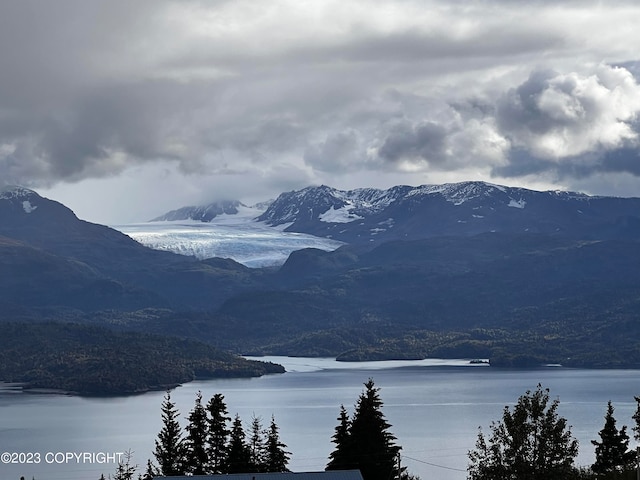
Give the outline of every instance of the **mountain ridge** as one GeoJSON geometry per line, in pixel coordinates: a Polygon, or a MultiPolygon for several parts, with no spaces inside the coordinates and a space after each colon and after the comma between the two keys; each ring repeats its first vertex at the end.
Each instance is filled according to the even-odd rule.
{"type": "Polygon", "coordinates": [[[280,269],[249,269],[229,260],[214,259],[205,261],[153,251],[108,228],[79,220],[68,208],[30,193],[15,191],[0,199],[0,246],[0,267],[7,272],[0,294],[1,313],[4,319],[17,315],[34,321],[68,316],[69,320],[197,339],[238,351],[295,355],[342,355],[346,349],[354,350],[340,358],[364,359],[407,355],[448,355],[490,358],[503,365],[531,365],[545,363],[604,366],[640,366],[638,337],[617,331],[637,332],[640,276],[640,206],[637,198],[596,197],[566,192],[538,192],[475,182],[440,186],[415,187],[399,186],[389,190],[361,189],[349,194],[324,186],[289,193],[285,206],[289,228],[337,228],[355,241],[332,252],[310,249],[294,252],[280,269]],[[380,228],[373,243],[370,228],[380,228]],[[28,271],[33,271],[37,281],[29,282],[28,271]],[[149,315],[149,309],[166,313],[149,315]]]}
{"type": "Polygon", "coordinates": [[[220,201],[214,202],[204,206],[190,206],[182,207],[178,209],[170,211],[160,216],[154,218],[149,222],[188,220],[192,220],[204,222],[209,222],[221,214],[234,215],[238,213],[238,207],[245,205],[238,201],[220,201]]]}
{"type": "Polygon", "coordinates": [[[352,244],[415,239],[435,236],[460,235],[473,235],[489,232],[526,232],[552,234],[572,233],[580,236],[616,234],[639,234],[635,226],[630,226],[631,232],[623,232],[623,225],[615,226],[626,217],[640,221],[640,198],[631,198],[592,196],[575,192],[551,191],[544,192],[515,187],[509,187],[482,182],[461,182],[440,185],[396,186],[386,190],[374,189],[337,190],[327,186],[313,187],[281,194],[258,219],[272,226],[286,225],[285,231],[290,231],[328,237],[352,244]]]}
{"type": "MultiPolygon", "coordinates": [[[[287,232],[302,233],[338,240],[350,244],[381,243],[392,240],[409,240],[437,236],[474,235],[489,232],[525,232],[593,238],[623,236],[636,238],[640,233],[640,198],[628,197],[593,196],[582,193],[557,190],[540,191],[477,181],[414,186],[398,185],[387,189],[365,188],[342,190],[325,185],[306,187],[302,189],[282,193],[252,220],[287,232]]],[[[156,218],[165,220],[183,218],[212,221],[215,216],[207,215],[214,207],[231,216],[238,213],[235,206],[223,211],[218,203],[199,207],[184,207],[156,218]]]]}
{"type": "Polygon", "coordinates": [[[187,206],[172,210],[150,220],[148,222],[160,222],[181,221],[190,220],[208,223],[223,215],[230,216],[258,217],[266,210],[273,200],[269,200],[249,206],[237,200],[223,200],[199,206],[187,206]]]}
{"type": "MultiPolygon", "coordinates": [[[[58,291],[68,275],[78,280],[76,293],[90,292],[89,298],[101,299],[94,307],[105,308],[111,303],[119,308],[163,305],[184,308],[210,308],[238,284],[245,283],[251,285],[255,274],[247,271],[244,266],[231,261],[221,268],[214,262],[205,263],[190,257],[146,247],[124,234],[109,227],[81,220],[67,207],[58,202],[42,197],[32,190],[15,187],[3,190],[0,196],[0,236],[20,242],[21,246],[0,245],[0,261],[5,269],[17,269],[13,256],[18,250],[25,259],[23,264],[34,271],[49,272],[54,291],[58,291]],[[78,275],[76,265],[82,266],[83,275],[78,275]],[[30,207],[25,209],[24,202],[29,202],[30,207]]],[[[77,306],[79,301],[70,295],[65,295],[63,304],[77,306]]],[[[12,301],[8,290],[0,293],[0,300],[12,301]]],[[[43,283],[38,291],[48,299],[43,283]]],[[[91,309],[91,305],[83,303],[84,307],[91,309]]],[[[37,277],[35,285],[42,284],[37,277]]]]}

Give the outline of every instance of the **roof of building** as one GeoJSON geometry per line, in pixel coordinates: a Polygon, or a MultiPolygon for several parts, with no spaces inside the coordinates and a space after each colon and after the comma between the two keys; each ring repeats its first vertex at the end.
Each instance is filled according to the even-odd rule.
{"type": "Polygon", "coordinates": [[[212,475],[182,476],[163,477],[163,476],[154,477],[154,480],[161,480],[167,478],[174,480],[275,480],[363,480],[362,476],[359,470],[333,470],[329,471],[309,472],[287,472],[265,473],[216,474],[212,475]]]}

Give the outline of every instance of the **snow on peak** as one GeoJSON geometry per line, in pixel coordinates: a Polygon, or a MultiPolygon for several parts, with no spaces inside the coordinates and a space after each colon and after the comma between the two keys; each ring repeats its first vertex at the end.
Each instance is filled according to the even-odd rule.
{"type": "Polygon", "coordinates": [[[260,218],[271,225],[294,222],[302,217],[311,215],[325,223],[349,223],[383,211],[395,202],[411,197],[419,197],[433,195],[440,195],[446,200],[458,205],[477,198],[490,197],[496,194],[508,196],[506,187],[480,182],[462,182],[437,185],[424,185],[416,187],[406,186],[397,186],[384,190],[373,188],[362,188],[345,191],[332,188],[324,185],[317,187],[307,187],[301,190],[282,194],[260,218]]]}
{"type": "Polygon", "coordinates": [[[238,201],[218,201],[206,205],[196,206],[189,206],[167,212],[163,215],[150,220],[150,222],[161,222],[184,221],[192,220],[209,223],[219,218],[226,219],[230,217],[237,217],[237,218],[250,216],[253,218],[258,216],[265,211],[267,203],[263,203],[250,207],[238,201]]]}
{"type": "Polygon", "coordinates": [[[395,201],[401,196],[401,191],[396,187],[388,190],[384,190],[373,188],[362,188],[345,191],[323,186],[317,191],[313,192],[307,190],[306,194],[311,194],[316,197],[320,195],[324,198],[323,205],[328,208],[323,212],[318,214],[320,221],[327,223],[348,223],[366,218],[362,215],[368,215],[382,211],[395,201]]]}
{"type": "Polygon", "coordinates": [[[476,181],[467,181],[469,182],[447,183],[439,185],[422,185],[411,190],[407,195],[426,195],[439,194],[443,196],[446,201],[459,205],[476,198],[484,197],[488,197],[497,192],[507,193],[505,187],[484,182],[476,181]]]}
{"type": "Polygon", "coordinates": [[[0,188],[0,199],[17,199],[38,196],[38,194],[32,190],[26,188],[21,186],[12,185],[8,185],[0,188]]]}
{"type": "Polygon", "coordinates": [[[39,198],[38,194],[32,190],[19,186],[10,185],[0,188],[0,200],[8,200],[21,205],[25,213],[29,214],[38,208],[33,202],[39,198]]]}

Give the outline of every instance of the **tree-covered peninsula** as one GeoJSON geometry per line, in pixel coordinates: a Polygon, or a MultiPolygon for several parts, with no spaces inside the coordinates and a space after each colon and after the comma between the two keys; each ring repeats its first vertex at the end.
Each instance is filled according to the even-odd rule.
{"type": "Polygon", "coordinates": [[[25,389],[52,389],[86,395],[102,395],[138,393],[154,389],[163,389],[200,378],[247,377],[284,372],[284,367],[275,364],[247,360],[194,340],[132,332],[117,332],[100,327],[66,323],[0,323],[0,377],[3,381],[22,384],[25,389]]]}

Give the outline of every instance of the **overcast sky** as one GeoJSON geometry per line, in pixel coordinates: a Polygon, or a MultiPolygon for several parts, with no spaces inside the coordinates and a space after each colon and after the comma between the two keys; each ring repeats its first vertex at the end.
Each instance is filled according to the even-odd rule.
{"type": "Polygon", "coordinates": [[[636,1],[400,0],[220,0],[214,1],[24,0],[0,2],[0,181],[7,184],[22,184],[71,207],[81,219],[110,224],[143,221],[177,207],[233,198],[250,203],[275,197],[281,192],[324,183],[341,189],[479,180],[538,189],[570,189],[595,194],[640,196],[640,5],[636,1]]]}

